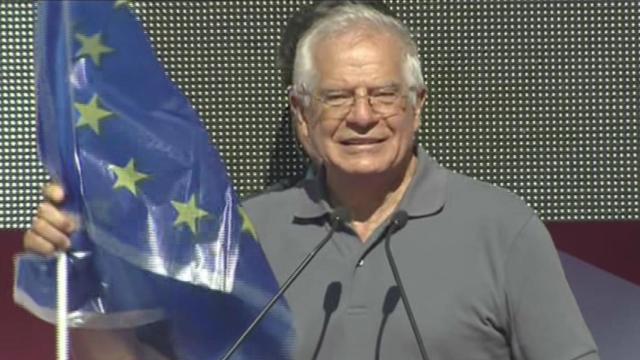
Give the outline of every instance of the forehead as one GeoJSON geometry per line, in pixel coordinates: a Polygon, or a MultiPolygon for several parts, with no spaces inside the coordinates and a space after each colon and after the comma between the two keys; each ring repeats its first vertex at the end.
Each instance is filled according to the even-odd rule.
{"type": "Polygon", "coordinates": [[[401,40],[393,34],[369,28],[354,28],[327,37],[317,42],[314,48],[313,59],[319,87],[340,87],[381,86],[402,83],[403,60],[405,53],[401,40]]]}

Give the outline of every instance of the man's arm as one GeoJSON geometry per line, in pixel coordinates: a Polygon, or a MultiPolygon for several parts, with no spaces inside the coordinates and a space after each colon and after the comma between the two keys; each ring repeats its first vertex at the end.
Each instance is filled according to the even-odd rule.
{"type": "Polygon", "coordinates": [[[505,263],[505,287],[508,309],[510,342],[515,359],[540,360],[552,359],[563,360],[598,360],[597,348],[586,325],[566,279],[556,250],[548,232],[537,216],[533,215],[523,227],[511,245],[505,263]]]}
{"type": "Polygon", "coordinates": [[[71,332],[71,344],[72,358],[80,360],[170,360],[150,347],[139,342],[136,336],[134,329],[118,330],[73,329],[71,332]]]}

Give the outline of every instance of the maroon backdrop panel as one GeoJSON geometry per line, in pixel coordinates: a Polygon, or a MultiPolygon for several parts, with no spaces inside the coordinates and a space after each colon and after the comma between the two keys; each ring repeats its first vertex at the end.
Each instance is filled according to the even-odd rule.
{"type": "Polygon", "coordinates": [[[31,315],[27,312],[14,304],[12,296],[13,282],[13,256],[21,250],[22,231],[14,231],[0,230],[0,290],[0,317],[0,359],[33,360],[55,360],[55,328],[31,315]]]}
{"type": "Polygon", "coordinates": [[[551,223],[547,224],[559,250],[569,254],[624,279],[640,286],[640,221],[631,222],[573,222],[551,223]]]}

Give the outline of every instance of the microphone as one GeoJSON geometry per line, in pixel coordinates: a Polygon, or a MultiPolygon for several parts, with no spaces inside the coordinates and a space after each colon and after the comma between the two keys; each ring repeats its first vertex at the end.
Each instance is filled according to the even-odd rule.
{"type": "Polygon", "coordinates": [[[327,330],[328,324],[332,315],[337,309],[339,305],[342,290],[342,286],[340,282],[334,281],[328,285],[326,290],[323,305],[323,307],[325,314],[321,334],[316,345],[313,356],[312,355],[311,360],[316,360],[318,356],[324,340],[327,330]]]}
{"type": "Polygon", "coordinates": [[[329,231],[325,237],[312,249],[289,276],[285,282],[281,286],[278,291],[265,306],[250,325],[229,349],[222,358],[222,360],[228,360],[235,352],[248,336],[252,333],[269,311],[282,296],[284,293],[297,278],[324,245],[330,240],[340,224],[345,223],[349,221],[349,215],[346,209],[341,207],[336,209],[330,214],[329,219],[331,226],[329,231]]]}
{"type": "Polygon", "coordinates": [[[396,307],[400,297],[400,296],[397,284],[396,286],[390,287],[388,290],[384,300],[382,310],[383,318],[382,318],[376,342],[375,355],[375,360],[380,360],[380,355],[382,336],[388,320],[389,315],[394,311],[396,307]]]}
{"type": "Polygon", "coordinates": [[[392,217],[391,222],[384,237],[385,245],[385,250],[394,278],[399,290],[402,301],[410,322],[414,335],[416,339],[422,360],[428,360],[428,358],[422,338],[410,305],[394,258],[390,248],[390,240],[392,235],[406,225],[409,217],[406,211],[402,210],[398,210],[392,217]]]}

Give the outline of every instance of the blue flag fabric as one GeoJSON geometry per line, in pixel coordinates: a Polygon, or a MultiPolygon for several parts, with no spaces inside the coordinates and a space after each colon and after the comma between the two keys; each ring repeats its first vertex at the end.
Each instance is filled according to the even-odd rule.
{"type": "MultiPolygon", "coordinates": [[[[53,178],[65,186],[67,210],[78,215],[83,228],[74,234],[69,259],[69,318],[71,326],[94,328],[131,328],[162,320],[169,326],[169,341],[177,359],[198,360],[219,358],[277,290],[277,282],[257,242],[254,229],[239,203],[220,157],[211,144],[202,123],[184,95],[167,79],[164,69],[157,60],[141,25],[129,11],[126,0],[110,1],[43,1],[39,3],[35,50],[39,155],[53,178]]],[[[18,259],[14,299],[42,319],[53,322],[55,318],[55,260],[22,254],[18,259]]],[[[288,359],[293,334],[291,316],[286,303],[281,301],[239,351],[237,359],[288,359]]]]}

